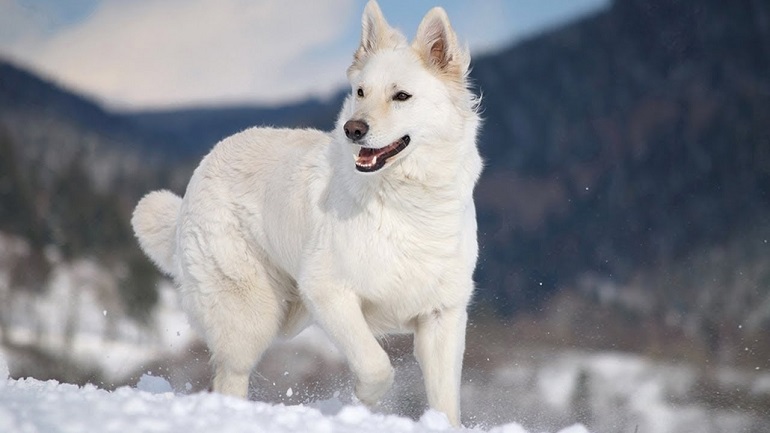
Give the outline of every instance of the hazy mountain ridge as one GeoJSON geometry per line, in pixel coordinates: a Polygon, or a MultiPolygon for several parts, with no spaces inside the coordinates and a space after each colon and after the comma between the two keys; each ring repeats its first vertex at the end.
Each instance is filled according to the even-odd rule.
{"type": "Polygon", "coordinates": [[[308,127],[324,130],[332,129],[345,94],[340,93],[326,100],[311,100],[273,108],[249,106],[237,106],[144,111],[123,114],[124,118],[141,130],[146,131],[151,135],[161,137],[165,150],[174,153],[196,157],[206,153],[217,142],[223,138],[253,126],[308,127]]]}

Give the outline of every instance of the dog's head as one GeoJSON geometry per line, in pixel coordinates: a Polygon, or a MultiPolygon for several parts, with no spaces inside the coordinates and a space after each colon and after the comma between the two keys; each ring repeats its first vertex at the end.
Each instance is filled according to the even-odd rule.
{"type": "Polygon", "coordinates": [[[442,152],[441,145],[460,142],[465,134],[467,118],[477,119],[475,111],[475,99],[467,87],[467,76],[470,59],[467,49],[460,46],[444,10],[437,7],[429,11],[420,24],[414,40],[410,45],[402,34],[388,25],[375,1],[369,1],[363,13],[361,43],[354,56],[354,60],[348,71],[351,91],[338,122],[338,132],[344,135],[353,155],[353,163],[360,173],[373,173],[407,158],[420,147],[427,147],[419,153],[442,152]]]}

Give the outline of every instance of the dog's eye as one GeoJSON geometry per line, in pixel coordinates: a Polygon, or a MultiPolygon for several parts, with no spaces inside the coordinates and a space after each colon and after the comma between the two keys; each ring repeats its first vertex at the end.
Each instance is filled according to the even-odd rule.
{"type": "Polygon", "coordinates": [[[409,99],[412,95],[402,91],[400,91],[393,96],[393,100],[398,101],[405,101],[409,99]]]}
{"type": "Polygon", "coordinates": [[[362,88],[358,88],[357,91],[357,95],[360,97],[364,97],[364,92],[362,88]]]}

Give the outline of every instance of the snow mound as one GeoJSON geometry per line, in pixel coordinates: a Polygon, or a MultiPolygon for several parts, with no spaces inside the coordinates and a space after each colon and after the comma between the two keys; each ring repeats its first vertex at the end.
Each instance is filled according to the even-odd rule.
{"type": "MultiPolygon", "coordinates": [[[[288,406],[249,401],[210,393],[179,395],[165,391],[166,385],[160,379],[145,375],[139,385],[147,390],[123,387],[111,392],[89,385],[82,387],[50,381],[45,382],[32,379],[8,380],[7,372],[0,380],[0,432],[128,432],[177,432],[190,433],[215,431],[219,433],[261,432],[280,433],[306,432],[311,433],[420,432],[482,432],[478,429],[452,429],[443,414],[430,410],[417,422],[402,417],[373,413],[363,406],[344,406],[336,414],[326,415],[319,410],[308,406],[288,406]]],[[[508,424],[490,429],[489,433],[527,433],[519,424],[508,424]]],[[[559,433],[589,433],[582,426],[576,425],[563,430],[559,433]]]]}

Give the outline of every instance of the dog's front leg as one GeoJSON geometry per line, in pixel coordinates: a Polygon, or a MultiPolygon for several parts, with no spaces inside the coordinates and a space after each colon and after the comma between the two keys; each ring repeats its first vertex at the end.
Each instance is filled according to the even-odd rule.
{"type": "Polygon", "coordinates": [[[446,414],[451,424],[459,428],[460,422],[459,396],[461,378],[462,362],[465,346],[465,330],[467,319],[467,314],[464,308],[452,308],[433,312],[418,318],[415,331],[414,344],[415,355],[422,369],[429,406],[446,414]]]}
{"type": "Polygon", "coordinates": [[[357,377],[355,392],[358,399],[370,406],[375,405],[393,383],[394,373],[388,355],[382,348],[371,331],[361,310],[359,298],[351,291],[325,288],[316,286],[306,296],[307,302],[316,320],[345,355],[351,369],[357,377]]]}

